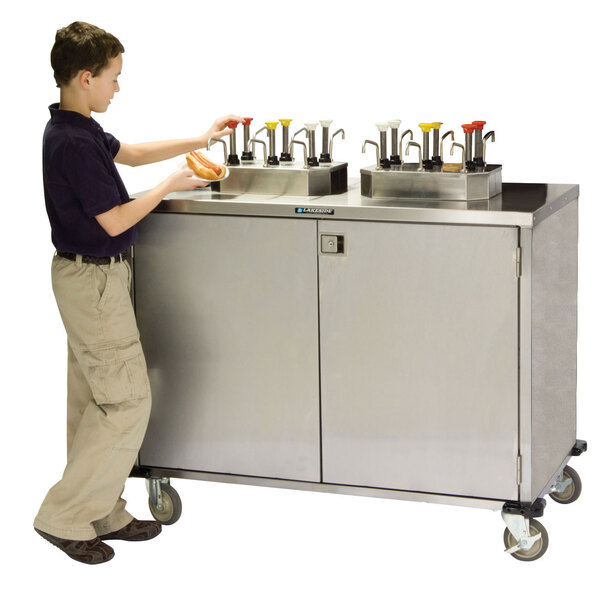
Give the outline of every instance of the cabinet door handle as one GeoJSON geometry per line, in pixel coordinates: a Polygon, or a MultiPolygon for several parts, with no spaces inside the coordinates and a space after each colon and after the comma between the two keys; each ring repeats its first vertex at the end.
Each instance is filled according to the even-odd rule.
{"type": "Polygon", "coordinates": [[[345,242],[345,236],[341,234],[322,233],[320,237],[320,250],[322,254],[345,254],[346,243],[345,242]]]}

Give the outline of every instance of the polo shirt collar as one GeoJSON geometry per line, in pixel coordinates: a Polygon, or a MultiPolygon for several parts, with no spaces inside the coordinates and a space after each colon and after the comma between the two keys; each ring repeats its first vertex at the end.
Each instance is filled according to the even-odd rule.
{"type": "Polygon", "coordinates": [[[78,112],[59,109],[59,103],[54,103],[49,106],[51,117],[51,122],[56,124],[61,123],[65,123],[76,127],[80,127],[96,134],[100,128],[101,129],[100,125],[91,117],[86,117],[78,112]]]}

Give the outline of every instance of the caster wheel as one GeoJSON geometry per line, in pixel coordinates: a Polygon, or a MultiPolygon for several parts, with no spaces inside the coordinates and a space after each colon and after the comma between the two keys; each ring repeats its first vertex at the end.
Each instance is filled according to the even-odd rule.
{"type": "Polygon", "coordinates": [[[182,503],[178,494],[174,488],[168,484],[161,484],[161,492],[163,509],[160,512],[149,497],[148,503],[151,513],[155,519],[164,525],[170,525],[174,523],[180,518],[182,511],[182,503]]]}
{"type": "MultiPolygon", "coordinates": [[[[533,536],[541,533],[541,538],[535,542],[529,550],[520,549],[510,555],[516,559],[523,561],[531,561],[539,559],[547,551],[549,540],[547,531],[541,523],[534,519],[530,519],[530,534],[533,536]]],[[[510,548],[516,545],[516,540],[507,527],[504,532],[504,544],[506,549],[510,548]]]]}
{"type": "Polygon", "coordinates": [[[577,472],[571,467],[567,465],[563,470],[563,476],[572,479],[571,483],[567,486],[563,492],[554,492],[549,494],[552,499],[558,503],[563,504],[568,504],[573,502],[579,498],[582,490],[582,484],[581,479],[577,472]]]}

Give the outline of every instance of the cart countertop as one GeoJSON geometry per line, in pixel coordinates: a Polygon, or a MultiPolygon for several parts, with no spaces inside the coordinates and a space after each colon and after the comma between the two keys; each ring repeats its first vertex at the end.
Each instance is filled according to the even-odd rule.
{"type": "MultiPolygon", "coordinates": [[[[360,194],[360,179],[354,178],[349,180],[348,191],[342,194],[326,196],[299,196],[218,193],[209,187],[185,192],[176,192],[168,195],[153,212],[188,214],[211,214],[353,220],[416,222],[510,226],[532,228],[547,217],[579,197],[579,185],[570,184],[506,183],[502,184],[502,193],[489,200],[479,201],[435,201],[368,198],[360,194]]],[[[146,192],[139,192],[130,196],[135,199],[146,192]]]]}

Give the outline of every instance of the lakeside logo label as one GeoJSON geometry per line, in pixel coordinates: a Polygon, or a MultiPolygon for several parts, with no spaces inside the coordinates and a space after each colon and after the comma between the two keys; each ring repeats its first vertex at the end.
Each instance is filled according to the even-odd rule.
{"type": "Polygon", "coordinates": [[[296,207],[295,210],[296,213],[319,214],[334,215],[334,209],[324,208],[308,208],[296,207]]]}

